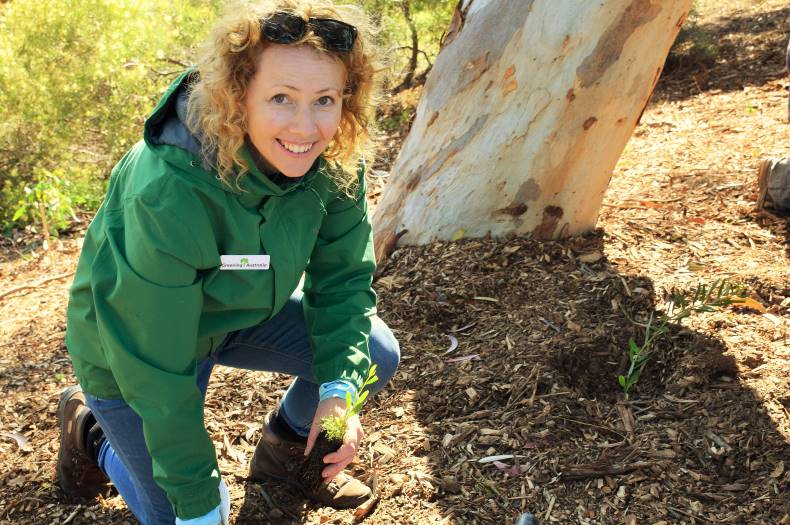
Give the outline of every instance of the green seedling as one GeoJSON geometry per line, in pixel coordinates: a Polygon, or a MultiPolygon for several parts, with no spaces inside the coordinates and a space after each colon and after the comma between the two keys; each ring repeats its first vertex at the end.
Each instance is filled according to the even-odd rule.
{"type": "Polygon", "coordinates": [[[629,367],[627,373],[618,377],[618,382],[626,397],[631,389],[637,382],[650,356],[653,344],[669,330],[669,325],[680,322],[694,313],[708,312],[737,303],[743,303],[748,295],[745,285],[738,283],[733,283],[725,279],[715,281],[708,286],[702,283],[691,291],[672,291],[667,302],[666,313],[660,314],[657,320],[652,312],[646,324],[634,323],[644,328],[645,332],[643,344],[639,345],[634,338],[629,338],[629,367]]]}
{"type": "Polygon", "coordinates": [[[346,410],[344,415],[324,417],[321,422],[322,430],[317,437],[315,443],[308,456],[296,472],[294,476],[297,485],[301,487],[308,493],[314,492],[323,481],[322,471],[326,466],[322,460],[326,455],[339,449],[343,442],[348,420],[359,413],[368,397],[369,391],[367,387],[379,380],[376,374],[376,366],[372,364],[366,380],[357,395],[346,394],[346,410]]]}
{"type": "Polygon", "coordinates": [[[362,408],[368,397],[369,392],[368,387],[379,380],[376,374],[376,365],[374,364],[370,367],[368,376],[361,388],[358,394],[352,395],[351,392],[346,392],[346,410],[344,414],[339,416],[330,416],[326,417],[321,420],[321,425],[330,440],[338,440],[342,442],[346,430],[347,422],[351,417],[360,413],[362,408]]]}

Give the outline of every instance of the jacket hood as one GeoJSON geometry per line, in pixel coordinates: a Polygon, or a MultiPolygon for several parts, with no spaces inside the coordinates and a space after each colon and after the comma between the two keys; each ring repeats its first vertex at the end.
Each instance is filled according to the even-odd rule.
{"type": "Polygon", "coordinates": [[[144,139],[148,147],[165,160],[184,170],[199,176],[231,193],[246,194],[250,197],[259,198],[271,195],[280,196],[311,181],[318,171],[326,169],[326,163],[321,155],[304,176],[298,179],[289,179],[279,173],[270,178],[260,170],[254,159],[257,151],[253,152],[250,145],[245,143],[240,153],[250,168],[247,174],[239,180],[239,188],[232,187],[222,182],[217,175],[215,154],[206,155],[202,148],[200,133],[193,133],[187,126],[187,107],[190,84],[198,80],[197,70],[189,69],[178,76],[166,91],[146,121],[144,129],[144,139]]]}

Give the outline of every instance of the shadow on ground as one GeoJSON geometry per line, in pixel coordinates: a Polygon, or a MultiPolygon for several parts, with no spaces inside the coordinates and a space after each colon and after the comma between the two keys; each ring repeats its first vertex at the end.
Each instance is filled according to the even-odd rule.
{"type": "MultiPolygon", "coordinates": [[[[600,234],[543,245],[522,238],[508,242],[474,241],[401,249],[379,279],[395,278],[382,299],[382,315],[406,341],[405,380],[395,385],[399,390],[414,391],[416,416],[431,445],[415,451],[428,464],[431,490],[425,497],[458,523],[503,524],[525,510],[566,523],[621,523],[631,515],[639,521],[662,519],[670,523],[742,523],[747,515],[753,523],[779,523],[790,505],[780,496],[790,485],[780,466],[790,462],[790,447],[753,391],[741,383],[739,368],[721,340],[677,325],[656,344],[653,355],[628,401],[620,393],[616,377],[626,369],[629,337],[641,342],[645,334],[633,321],[645,321],[654,311],[652,282],[644,277],[619,273],[616,265],[604,260],[600,234]],[[444,356],[449,334],[458,339],[458,348],[444,356]]],[[[753,314],[728,312],[729,318],[753,314]]]]}
{"type": "Polygon", "coordinates": [[[263,523],[305,523],[308,512],[300,495],[296,493],[295,489],[290,489],[277,482],[268,482],[260,483],[247,480],[245,484],[245,498],[234,523],[238,525],[255,525],[263,523]]]}
{"type": "Polygon", "coordinates": [[[750,13],[742,13],[713,23],[687,24],[673,48],[666,62],[664,72],[656,90],[656,99],[676,101],[695,96],[705,91],[720,90],[725,92],[740,90],[747,86],[761,86],[768,82],[786,77],[786,53],[790,31],[790,6],[761,14],[757,18],[750,13]]]}

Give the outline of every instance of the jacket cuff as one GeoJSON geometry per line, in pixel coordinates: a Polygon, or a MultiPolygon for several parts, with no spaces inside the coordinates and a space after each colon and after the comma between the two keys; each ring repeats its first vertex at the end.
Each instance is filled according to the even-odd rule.
{"type": "Polygon", "coordinates": [[[346,395],[346,392],[350,392],[353,398],[355,398],[357,394],[357,389],[350,381],[344,380],[336,380],[331,382],[323,383],[319,388],[319,400],[322,401],[332,398],[338,398],[345,399],[346,395]]]}

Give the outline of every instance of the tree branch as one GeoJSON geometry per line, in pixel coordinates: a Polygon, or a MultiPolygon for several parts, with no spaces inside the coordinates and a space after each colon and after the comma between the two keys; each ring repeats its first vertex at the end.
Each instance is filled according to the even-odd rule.
{"type": "Polygon", "coordinates": [[[38,288],[52,281],[65,278],[71,276],[76,272],[72,271],[54,276],[43,280],[37,283],[33,284],[27,284],[16,287],[1,293],[0,294],[0,300],[15,293],[28,289],[33,289],[38,288]]]}

